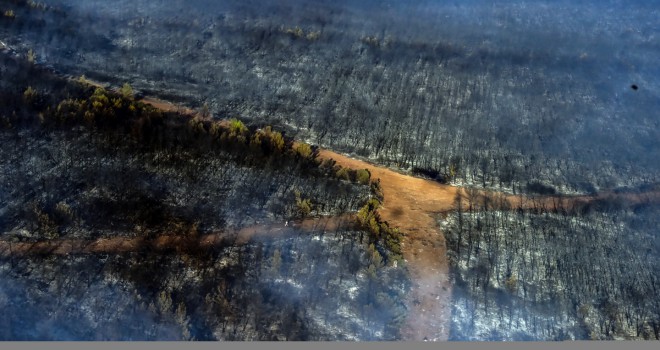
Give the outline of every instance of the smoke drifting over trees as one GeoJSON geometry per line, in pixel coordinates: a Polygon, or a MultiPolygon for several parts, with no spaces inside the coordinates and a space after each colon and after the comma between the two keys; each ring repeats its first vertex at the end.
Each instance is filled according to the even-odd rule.
{"type": "Polygon", "coordinates": [[[353,340],[396,339],[405,313],[403,301],[408,285],[405,267],[384,266],[388,253],[377,252],[386,243],[357,228],[353,220],[340,215],[356,211],[366,203],[371,192],[369,176],[350,169],[345,180],[335,176],[336,167],[320,165],[308,144],[291,145],[291,140],[268,127],[250,129],[238,120],[225,123],[160,111],[133,99],[127,86],[120,89],[123,95],[77,83],[68,83],[27,62],[1,56],[6,79],[3,95],[0,164],[3,174],[0,220],[2,234],[0,300],[5,315],[0,340],[152,340],[156,339],[237,340],[353,340]],[[320,219],[311,227],[300,220],[312,214],[338,217],[332,222],[320,219]],[[177,244],[159,247],[164,238],[169,238],[177,244]],[[30,79],[15,79],[29,69],[30,79]],[[72,247],[68,253],[60,253],[64,244],[72,247]],[[215,243],[203,244],[202,237],[213,239],[215,243]],[[42,247],[51,242],[51,251],[42,247]]]}
{"type": "Polygon", "coordinates": [[[402,257],[401,232],[381,221],[377,211],[384,199],[369,171],[343,168],[316,158],[320,146],[436,181],[466,187],[455,211],[442,213],[439,226],[446,239],[453,280],[452,339],[660,339],[658,204],[627,203],[603,197],[576,208],[516,208],[473,203],[479,188],[537,197],[609,193],[657,193],[660,152],[660,70],[657,32],[660,10],[654,0],[415,1],[229,0],[43,0],[0,0],[0,224],[0,260],[0,339],[110,339],[335,340],[398,339],[407,311],[403,301],[412,286],[402,257]],[[144,238],[144,244],[100,252],[44,253],[45,246],[123,238],[144,238]],[[145,95],[188,106],[184,114],[162,111],[138,101],[145,95]],[[116,92],[62,79],[62,75],[88,78],[120,87],[116,92]],[[162,237],[174,237],[185,244],[154,248],[162,237]],[[17,245],[42,244],[40,249],[11,251],[17,245]],[[218,239],[205,245],[199,242],[207,234],[218,239]],[[343,220],[354,213],[357,221],[343,220]]]}

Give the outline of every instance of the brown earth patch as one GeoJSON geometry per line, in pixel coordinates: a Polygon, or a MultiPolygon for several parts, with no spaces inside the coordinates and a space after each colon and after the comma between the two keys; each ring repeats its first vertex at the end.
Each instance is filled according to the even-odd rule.
{"type": "Polygon", "coordinates": [[[459,190],[458,188],[399,173],[393,170],[341,155],[328,150],[321,150],[319,156],[324,159],[333,159],[341,166],[356,169],[368,169],[371,173],[372,179],[379,179],[385,200],[379,210],[381,218],[392,226],[399,228],[404,235],[402,243],[402,252],[411,275],[412,289],[407,301],[408,316],[402,331],[403,340],[423,341],[424,339],[442,341],[448,340],[451,311],[450,303],[452,286],[449,282],[449,267],[447,259],[445,238],[437,227],[434,213],[449,211],[453,209],[454,199],[459,190]]]}
{"type": "Polygon", "coordinates": [[[503,210],[534,210],[554,212],[579,210],[587,205],[599,202],[617,202],[625,207],[641,204],[660,203],[660,191],[653,191],[642,193],[623,193],[605,192],[591,196],[547,196],[515,195],[486,190],[463,188],[441,184],[435,181],[418,178],[381,166],[322,149],[318,152],[321,159],[333,159],[338,165],[355,169],[369,169],[373,179],[379,179],[385,200],[379,211],[382,218],[394,227],[398,227],[404,234],[402,245],[403,256],[407,263],[413,285],[407,303],[409,312],[402,334],[405,340],[421,341],[426,339],[432,341],[448,341],[451,312],[451,297],[452,287],[449,281],[449,268],[446,243],[444,236],[437,224],[436,217],[457,209],[457,196],[461,197],[461,207],[465,210],[473,206],[477,209],[487,207],[503,210]]]}
{"type": "Polygon", "coordinates": [[[335,232],[341,229],[352,228],[356,223],[353,215],[348,214],[339,216],[326,216],[286,222],[256,225],[236,230],[222,231],[201,235],[179,235],[163,234],[153,238],[111,237],[101,238],[94,240],[72,239],[55,239],[46,241],[30,242],[14,242],[6,240],[0,240],[0,256],[7,257],[17,257],[29,255],[62,255],[99,253],[116,254],[137,251],[144,249],[157,252],[169,251],[186,252],[190,250],[207,249],[213,248],[230,242],[235,245],[243,245],[260,236],[285,236],[301,230],[306,233],[335,232]]]}

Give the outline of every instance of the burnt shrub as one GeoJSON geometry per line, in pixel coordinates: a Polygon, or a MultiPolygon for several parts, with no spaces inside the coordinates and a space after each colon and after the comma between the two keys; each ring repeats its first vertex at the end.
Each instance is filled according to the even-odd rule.
{"type": "Polygon", "coordinates": [[[539,182],[531,182],[527,184],[526,189],[528,193],[532,193],[544,195],[554,195],[557,193],[555,188],[551,186],[545,185],[539,182]]]}
{"type": "Polygon", "coordinates": [[[428,178],[436,181],[440,183],[445,184],[447,183],[447,176],[439,171],[435,169],[427,168],[414,167],[412,170],[413,175],[428,178]]]}

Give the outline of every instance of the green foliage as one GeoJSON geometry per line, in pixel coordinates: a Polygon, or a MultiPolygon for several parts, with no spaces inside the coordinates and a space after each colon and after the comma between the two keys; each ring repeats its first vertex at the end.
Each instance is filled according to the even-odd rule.
{"type": "Polygon", "coordinates": [[[517,290],[517,285],[518,281],[516,277],[515,276],[511,276],[505,280],[505,286],[508,292],[512,294],[515,294],[517,290]]]}
{"type": "Polygon", "coordinates": [[[1,116],[0,117],[0,127],[4,128],[5,129],[11,129],[13,126],[10,119],[7,116],[3,115],[1,116]]]}
{"type": "Polygon", "coordinates": [[[294,193],[296,198],[296,211],[299,218],[303,218],[307,217],[311,214],[313,207],[312,203],[310,199],[304,199],[301,197],[301,193],[295,189],[294,193]]]}
{"type": "MultiPolygon", "coordinates": [[[[303,143],[292,143],[286,140],[283,134],[267,126],[253,132],[242,122],[236,118],[226,121],[211,121],[201,116],[181,118],[170,113],[169,131],[164,130],[163,119],[164,114],[158,110],[131,97],[129,84],[125,84],[121,92],[110,92],[101,87],[95,87],[92,94],[79,99],[67,98],[43,114],[43,122],[67,123],[84,122],[87,126],[108,130],[114,128],[122,131],[112,136],[121,138],[122,133],[126,132],[135,139],[151,146],[162,145],[169,147],[184,142],[194,143],[200,151],[207,147],[220,147],[229,151],[235,156],[248,163],[274,166],[285,161],[299,164],[300,169],[322,175],[311,146],[303,143]],[[173,130],[185,130],[185,135],[173,130]],[[172,137],[177,140],[172,143],[172,137]]],[[[25,102],[32,100],[38,93],[29,86],[24,93],[25,102]]],[[[89,87],[89,83],[82,76],[78,81],[85,87],[89,87]]]]}
{"type": "Polygon", "coordinates": [[[75,216],[75,215],[72,209],[67,203],[63,202],[58,202],[56,205],[55,209],[55,213],[61,218],[67,221],[73,220],[75,216]]]}
{"type": "Polygon", "coordinates": [[[578,316],[582,317],[580,318],[585,318],[589,316],[591,313],[591,309],[592,309],[591,305],[587,304],[581,304],[578,309],[578,316]]]}
{"type": "Polygon", "coordinates": [[[319,39],[320,37],[320,31],[313,31],[308,33],[307,32],[306,39],[310,41],[315,41],[319,39]]]}
{"type": "Polygon", "coordinates": [[[362,42],[370,46],[375,47],[379,47],[381,46],[381,42],[380,41],[377,37],[373,36],[366,36],[362,38],[362,42]]]}
{"type": "Polygon", "coordinates": [[[368,267],[366,273],[369,278],[369,279],[374,280],[377,278],[377,268],[372,262],[368,267]]]}
{"type": "Polygon", "coordinates": [[[401,232],[396,228],[391,228],[385,224],[380,224],[386,226],[382,227],[383,232],[386,232],[384,240],[385,245],[391,254],[391,257],[395,260],[402,260],[401,242],[402,236],[401,232]]]}
{"type": "Polygon", "coordinates": [[[276,274],[279,274],[280,272],[282,262],[281,253],[279,249],[275,249],[275,250],[272,257],[271,267],[271,271],[276,274]]]}
{"type": "Polygon", "coordinates": [[[375,180],[377,181],[372,181],[370,185],[370,188],[371,192],[375,198],[382,202],[384,200],[384,196],[381,185],[380,184],[380,179],[375,180]]]}
{"type": "Polygon", "coordinates": [[[361,169],[356,171],[356,179],[358,183],[365,185],[369,184],[370,179],[371,175],[368,169],[361,169]]]}
{"type": "Polygon", "coordinates": [[[230,138],[240,142],[246,142],[247,140],[248,128],[244,124],[244,123],[237,119],[234,118],[229,121],[229,136],[230,138]]]}
{"type": "Polygon", "coordinates": [[[109,100],[107,96],[107,91],[104,89],[99,87],[97,88],[96,88],[93,94],[90,99],[93,103],[97,102],[99,106],[101,106],[109,104],[109,100]]]}
{"type": "Polygon", "coordinates": [[[230,125],[230,132],[234,134],[242,134],[247,132],[248,130],[244,123],[237,119],[234,118],[229,121],[230,125]]]}
{"type": "MultiPolygon", "coordinates": [[[[391,228],[386,222],[382,222],[377,210],[380,206],[379,200],[372,198],[358,211],[357,216],[358,222],[362,228],[370,233],[371,242],[379,242],[385,246],[389,254],[388,260],[401,260],[401,254],[402,254],[400,245],[402,236],[399,230],[395,228],[391,228]]],[[[386,258],[385,256],[381,256],[382,259],[386,258]]]]}
{"type": "Polygon", "coordinates": [[[124,98],[128,99],[132,99],[133,97],[134,92],[132,86],[127,83],[126,83],[120,88],[119,92],[124,98]]]}
{"type": "Polygon", "coordinates": [[[175,319],[181,328],[183,337],[186,341],[191,339],[190,326],[190,318],[187,314],[186,308],[183,302],[179,302],[175,315],[175,319]]]}
{"type": "Polygon", "coordinates": [[[321,34],[320,31],[310,31],[306,33],[303,29],[298,26],[295,26],[297,27],[283,29],[283,32],[290,35],[294,38],[299,39],[305,39],[309,41],[315,41],[319,39],[321,34]]]}
{"type": "Polygon", "coordinates": [[[32,0],[28,0],[27,3],[31,8],[36,9],[44,10],[47,9],[48,6],[44,3],[40,2],[36,2],[32,0]]]}
{"type": "Polygon", "coordinates": [[[222,126],[222,122],[220,121],[216,121],[211,124],[209,131],[210,135],[217,138],[221,136],[224,129],[222,126]]]}
{"type": "Polygon", "coordinates": [[[197,116],[195,117],[190,119],[188,123],[189,129],[193,134],[194,135],[198,136],[202,135],[206,133],[205,125],[201,117],[197,116]]]}
{"type": "Polygon", "coordinates": [[[298,38],[299,38],[303,37],[304,33],[304,32],[300,27],[296,26],[295,28],[288,28],[284,30],[285,33],[290,34],[295,37],[298,38]]]}
{"type": "Polygon", "coordinates": [[[252,138],[250,143],[254,150],[260,152],[264,155],[279,154],[283,154],[285,146],[285,141],[283,136],[280,132],[274,131],[269,125],[263,129],[259,130],[252,135],[252,138]]]}
{"type": "Polygon", "coordinates": [[[301,143],[296,144],[295,148],[294,149],[295,152],[300,158],[305,159],[310,159],[312,156],[313,152],[310,145],[301,142],[301,143]]]}
{"type": "Polygon", "coordinates": [[[35,215],[37,226],[37,231],[40,236],[47,239],[54,239],[59,237],[59,233],[58,226],[51,216],[35,203],[32,207],[33,214],[35,215]]]}
{"type": "Polygon", "coordinates": [[[350,181],[350,176],[349,169],[341,167],[336,173],[335,176],[340,179],[343,180],[350,181]]]}
{"type": "MultiPolygon", "coordinates": [[[[305,143],[295,143],[285,138],[283,134],[268,126],[253,131],[241,121],[235,118],[227,121],[213,121],[203,117],[209,112],[206,104],[196,119],[170,112],[164,113],[144,103],[134,100],[131,85],[125,84],[115,92],[106,90],[82,76],[76,79],[79,84],[71,84],[75,92],[64,95],[68,97],[53,105],[35,106],[43,117],[42,123],[78,123],[94,128],[96,132],[114,130],[106,140],[117,140],[127,135],[149,147],[156,146],[172,147],[183,142],[194,143],[200,151],[206,147],[219,147],[229,152],[243,162],[253,165],[277,166],[284,164],[297,164],[297,169],[318,176],[328,176],[331,169],[322,169],[312,146],[305,143]],[[169,114],[168,121],[169,127],[165,128],[162,117],[169,114]],[[185,131],[185,135],[176,130],[185,131]],[[93,93],[89,94],[90,88],[93,93]]],[[[39,96],[33,87],[25,89],[23,101],[28,102],[39,96]]],[[[350,178],[355,182],[355,174],[348,170],[350,178]]],[[[366,179],[364,172],[361,178],[366,179]]]]}
{"type": "Polygon", "coordinates": [[[311,213],[312,207],[311,201],[308,199],[303,199],[305,200],[301,200],[297,201],[297,203],[298,211],[301,217],[307,217],[311,213]]]}
{"type": "Polygon", "coordinates": [[[383,266],[383,261],[382,257],[375,247],[373,243],[371,243],[368,250],[370,255],[370,260],[373,265],[378,268],[383,266]]]}
{"type": "Polygon", "coordinates": [[[56,117],[59,122],[64,123],[78,119],[84,115],[86,121],[90,122],[94,120],[94,114],[90,111],[86,111],[86,107],[83,101],[72,99],[66,99],[58,104],[56,108],[55,113],[56,117]]]}
{"type": "Polygon", "coordinates": [[[337,162],[332,159],[325,159],[320,163],[319,167],[327,173],[333,172],[334,173],[333,169],[334,169],[336,163],[337,162]]]}
{"type": "Polygon", "coordinates": [[[381,203],[380,202],[380,201],[374,198],[370,198],[372,199],[369,199],[366,205],[366,207],[368,207],[370,211],[374,211],[380,208],[381,203]]]}
{"type": "Polygon", "coordinates": [[[456,177],[457,173],[457,165],[453,164],[450,164],[449,173],[450,178],[452,179],[456,177]]]}
{"type": "Polygon", "coordinates": [[[211,111],[209,106],[208,103],[205,102],[202,107],[199,113],[201,117],[206,119],[211,117],[211,111]]]}
{"type": "Polygon", "coordinates": [[[165,290],[161,290],[157,300],[159,309],[162,314],[167,314],[171,312],[172,310],[173,302],[171,296],[169,292],[165,290]]]}
{"type": "MultiPolygon", "coordinates": [[[[334,169],[334,176],[341,180],[356,182],[362,185],[367,185],[370,181],[371,175],[368,169],[362,169],[356,170],[339,166],[334,169]]],[[[321,166],[323,168],[328,168],[335,164],[333,163],[322,163],[321,166]]]]}
{"type": "Polygon", "coordinates": [[[29,85],[25,91],[24,90],[23,96],[25,100],[28,104],[33,104],[37,98],[39,96],[38,95],[37,91],[30,86],[29,85]]]}

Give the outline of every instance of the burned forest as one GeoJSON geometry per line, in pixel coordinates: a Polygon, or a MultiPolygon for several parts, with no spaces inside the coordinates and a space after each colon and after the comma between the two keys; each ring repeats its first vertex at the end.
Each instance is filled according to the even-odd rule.
{"type": "Polygon", "coordinates": [[[393,1],[99,0],[0,0],[0,283],[0,340],[395,341],[465,341],[660,340],[660,180],[659,6],[652,0],[393,1]]]}

